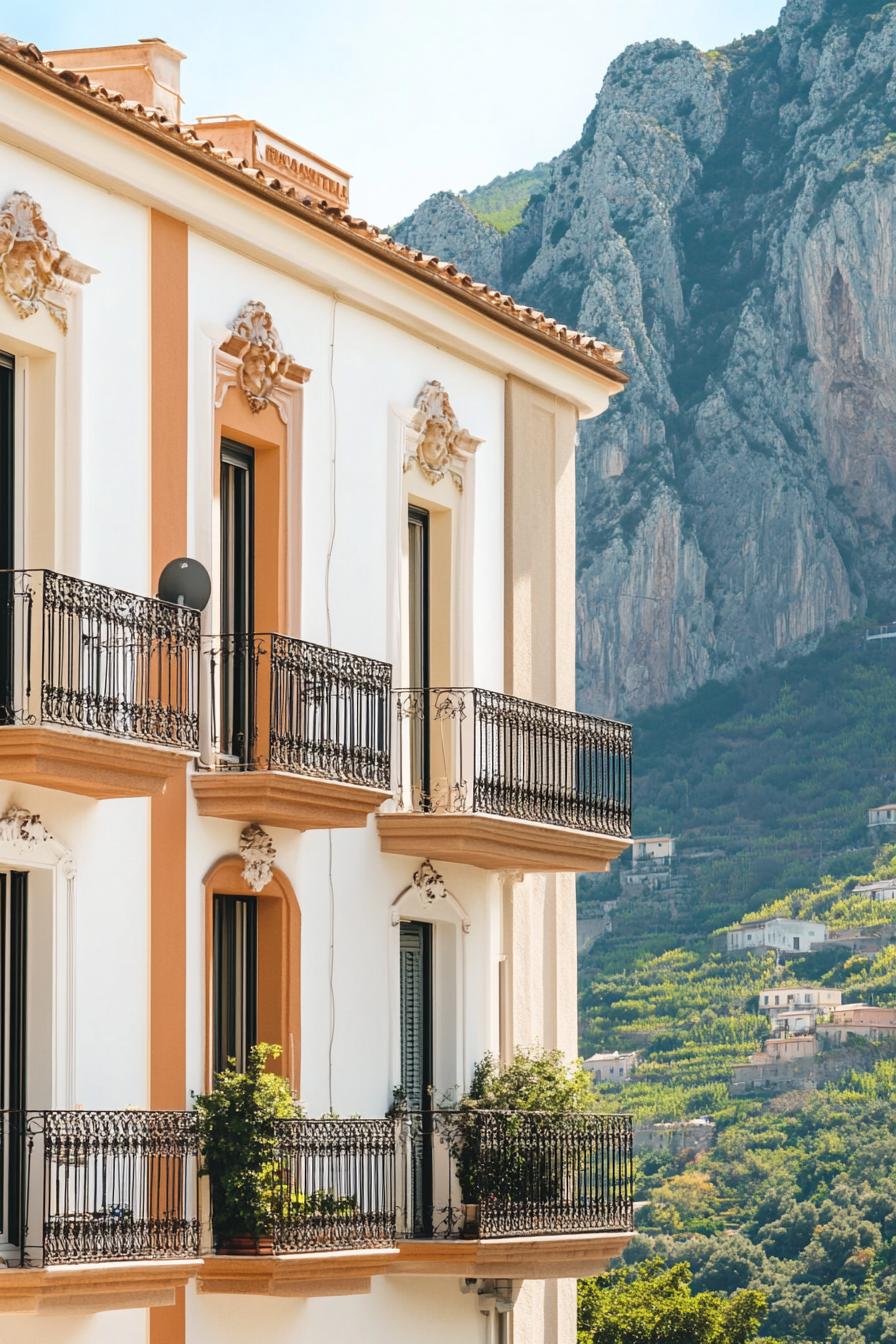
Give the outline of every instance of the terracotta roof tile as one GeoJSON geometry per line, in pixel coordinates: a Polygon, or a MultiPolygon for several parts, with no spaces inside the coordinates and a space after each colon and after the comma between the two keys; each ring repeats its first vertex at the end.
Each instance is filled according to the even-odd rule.
{"type": "Polygon", "coordinates": [[[571,328],[460,271],[455,265],[407,246],[346,211],[298,191],[200,135],[195,130],[171,120],[160,109],[124,98],[122,94],[91,81],[84,73],[56,68],[33,43],[24,43],[0,33],[0,64],[18,64],[27,71],[44,77],[44,82],[72,86],[97,103],[158,132],[188,151],[198,162],[209,161],[252,179],[276,197],[283,197],[302,206],[312,224],[315,219],[336,225],[350,238],[357,236],[383,254],[383,260],[397,258],[436,275],[446,283],[446,290],[465,290],[493,310],[507,315],[523,329],[588,359],[600,371],[620,383],[628,379],[619,367],[623,352],[596,338],[571,328]]]}

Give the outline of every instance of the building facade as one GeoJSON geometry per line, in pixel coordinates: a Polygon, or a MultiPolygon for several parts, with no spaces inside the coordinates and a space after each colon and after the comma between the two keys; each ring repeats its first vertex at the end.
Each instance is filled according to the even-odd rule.
{"type": "Polygon", "coordinates": [[[896,1033],[896,1009],[863,1004],[846,1004],[832,1010],[828,1021],[818,1024],[817,1029],[820,1041],[829,1045],[846,1043],[851,1035],[875,1040],[893,1037],[896,1033]]]}
{"type": "Polygon", "coordinates": [[[823,986],[802,986],[777,986],[772,989],[761,991],[759,995],[759,1010],[773,1018],[781,1014],[802,1009],[812,1009],[819,1013],[825,1013],[841,1004],[842,993],[840,989],[823,986]]]}
{"type": "Polygon", "coordinates": [[[782,917],[774,917],[766,920],[746,922],[726,932],[726,951],[730,954],[742,954],[747,952],[772,950],[784,954],[797,954],[810,951],[814,945],[824,942],[827,936],[827,927],[823,923],[782,917]]]}
{"type": "Polygon", "coordinates": [[[896,900],[896,877],[891,877],[864,884],[858,884],[853,888],[853,892],[866,895],[877,901],[891,901],[896,900]]]}
{"type": "Polygon", "coordinates": [[[621,1084],[636,1072],[638,1061],[638,1053],[614,1051],[605,1053],[595,1053],[583,1060],[583,1066],[596,1083],[621,1084]]]}
{"type": "MultiPolygon", "coordinates": [[[[340,208],[346,175],[250,120],[179,126],[179,54],[159,41],[45,58],[32,45],[0,40],[0,1092],[0,1256],[0,1312],[7,1344],[200,1341],[368,1339],[572,1344],[576,1276],[603,1268],[631,1237],[630,1130],[617,1118],[577,1131],[576,1180],[563,1176],[564,1227],[553,1234],[482,1184],[462,1201],[451,1132],[436,1099],[461,1095],[478,1060],[541,1045],[576,1056],[575,872],[602,870],[629,845],[631,730],[574,712],[574,454],[578,419],[599,414],[625,383],[617,352],[390,240],[340,208]],[[242,1066],[257,1041],[279,1044],[278,1068],[313,1119],[282,1121],[275,1168],[290,1190],[273,1212],[272,1255],[217,1253],[191,1103],[229,1057],[242,1066]]],[[[561,1143],[545,1119],[531,1118],[530,1143],[561,1143]]]]}

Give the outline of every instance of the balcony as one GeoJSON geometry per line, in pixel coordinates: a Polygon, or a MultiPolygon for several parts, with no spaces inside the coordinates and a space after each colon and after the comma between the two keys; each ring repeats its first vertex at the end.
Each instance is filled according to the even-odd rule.
{"type": "Polygon", "coordinates": [[[394,694],[396,809],[378,816],[381,847],[386,852],[470,864],[486,869],[531,872],[601,872],[629,846],[631,834],[631,769],[632,737],[631,726],[480,689],[437,688],[426,690],[399,690],[394,694]]]}
{"type": "Polygon", "coordinates": [[[426,1275],[441,1274],[466,1278],[544,1279],[588,1276],[603,1271],[625,1249],[633,1234],[632,1122],[630,1116],[562,1115],[534,1112],[440,1110],[432,1112],[406,1112],[401,1119],[398,1210],[400,1259],[393,1272],[426,1275]]]}
{"type": "Polygon", "coordinates": [[[197,1280],[201,1292],[299,1297],[369,1293],[373,1276],[384,1272],[397,1262],[395,1194],[396,1133],[392,1119],[295,1119],[275,1121],[274,1146],[270,1165],[271,1241],[267,1254],[229,1254],[226,1245],[204,1260],[197,1280]]]}
{"type": "Polygon", "coordinates": [[[300,830],[362,826],[389,794],[391,667],[387,664],[276,634],[217,637],[207,641],[204,650],[205,678],[210,708],[210,768],[195,772],[192,783],[200,814],[242,822],[250,821],[300,830]]]}
{"type": "Polygon", "coordinates": [[[177,1112],[103,1111],[0,1112],[0,1254],[9,1272],[0,1272],[0,1313],[83,1312],[167,1305],[197,1269],[200,1244],[197,1179],[198,1133],[193,1115],[177,1112]]]}
{"type": "Polygon", "coordinates": [[[215,1207],[200,1177],[198,1117],[188,1112],[116,1111],[0,1112],[0,1262],[0,1313],[95,1312],[167,1305],[191,1277],[203,1293],[305,1298],[370,1292],[372,1277],[386,1273],[520,1279],[570,1277],[600,1272],[625,1248],[632,1236],[632,1131],[629,1117],[469,1111],[406,1112],[385,1119],[293,1119],[276,1121],[264,1199],[270,1199],[270,1239],[248,1248],[227,1243],[211,1251],[215,1207]]]}
{"type": "Polygon", "coordinates": [[[138,797],[162,793],[169,778],[198,750],[199,615],[190,610],[45,570],[0,571],[0,777],[96,798],[138,797]]]}

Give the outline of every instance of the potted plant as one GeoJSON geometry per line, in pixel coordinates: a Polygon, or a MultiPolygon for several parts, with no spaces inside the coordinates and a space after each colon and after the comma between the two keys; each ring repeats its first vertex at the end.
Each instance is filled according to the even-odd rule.
{"type": "Polygon", "coordinates": [[[287,1080],[267,1069],[268,1061],[280,1057],[281,1046],[261,1043],[251,1048],[245,1072],[237,1071],[234,1060],[216,1076],[214,1090],[196,1098],[202,1156],[201,1174],[209,1177],[211,1187],[212,1217],[216,1249],[219,1253],[244,1255],[273,1254],[274,1207],[278,1174],[276,1159],[276,1121],[301,1116],[301,1109],[291,1093],[287,1080]]]}
{"type": "Polygon", "coordinates": [[[526,1143],[520,1144],[521,1117],[525,1112],[571,1116],[595,1109],[590,1079],[578,1061],[572,1064],[557,1050],[517,1049],[511,1062],[502,1068],[489,1053],[475,1066],[470,1087],[459,1103],[457,1121],[449,1142],[455,1166],[463,1208],[462,1236],[479,1236],[481,1206],[484,1201],[526,1199],[536,1186],[542,1199],[550,1197],[549,1184],[558,1182],[558,1174],[552,1169],[540,1168],[538,1154],[528,1151],[526,1143]],[[498,1123],[499,1143],[483,1146],[483,1112],[503,1113],[498,1123]]]}

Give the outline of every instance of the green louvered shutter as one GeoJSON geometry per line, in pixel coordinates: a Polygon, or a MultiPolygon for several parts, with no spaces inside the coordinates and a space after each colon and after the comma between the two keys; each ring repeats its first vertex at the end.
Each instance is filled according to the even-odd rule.
{"type": "Polygon", "coordinates": [[[431,926],[422,923],[404,921],[401,925],[400,948],[401,1043],[401,1083],[410,1109],[418,1112],[431,1106],[431,926]]]}

